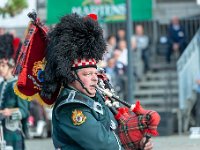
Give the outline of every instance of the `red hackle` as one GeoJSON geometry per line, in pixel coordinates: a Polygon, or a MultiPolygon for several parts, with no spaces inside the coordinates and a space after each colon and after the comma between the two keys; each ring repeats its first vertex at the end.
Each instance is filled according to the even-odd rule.
{"type": "Polygon", "coordinates": [[[96,21],[98,20],[98,16],[95,14],[88,14],[87,16],[96,21]]]}

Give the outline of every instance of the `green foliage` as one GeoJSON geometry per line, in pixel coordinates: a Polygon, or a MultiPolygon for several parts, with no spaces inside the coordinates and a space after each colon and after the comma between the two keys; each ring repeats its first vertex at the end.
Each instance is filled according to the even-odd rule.
{"type": "Polygon", "coordinates": [[[2,9],[0,6],[0,15],[6,16],[4,15],[7,14],[8,14],[12,17],[16,15],[17,14],[21,13],[23,10],[24,9],[28,7],[27,1],[25,0],[8,0],[4,7],[2,9]]]}

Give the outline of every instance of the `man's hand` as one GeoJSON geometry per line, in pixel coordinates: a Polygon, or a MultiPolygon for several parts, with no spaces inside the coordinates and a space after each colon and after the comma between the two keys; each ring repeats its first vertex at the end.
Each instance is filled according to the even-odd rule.
{"type": "Polygon", "coordinates": [[[145,145],[146,137],[144,137],[140,142],[140,146],[142,150],[152,150],[153,149],[153,145],[151,137],[145,145]]]}
{"type": "Polygon", "coordinates": [[[12,112],[13,111],[7,108],[5,108],[2,112],[3,116],[9,117],[10,115],[11,117],[12,112]]]}

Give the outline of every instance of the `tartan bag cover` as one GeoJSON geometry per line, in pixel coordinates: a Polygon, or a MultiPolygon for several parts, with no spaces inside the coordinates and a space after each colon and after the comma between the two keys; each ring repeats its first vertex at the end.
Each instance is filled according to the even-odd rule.
{"type": "Polygon", "coordinates": [[[128,112],[128,110],[124,110],[124,108],[118,108],[121,114],[119,118],[119,114],[117,119],[119,124],[117,132],[123,147],[124,147],[125,150],[135,150],[140,149],[140,142],[143,137],[148,134],[151,135],[156,136],[158,135],[157,128],[158,125],[160,121],[160,117],[158,113],[156,111],[150,110],[144,110],[140,105],[139,101],[136,102],[137,112],[138,110],[140,111],[135,113],[131,112],[128,112]]]}
{"type": "Polygon", "coordinates": [[[42,84],[44,80],[43,78],[44,74],[45,59],[47,42],[48,42],[46,37],[48,30],[48,28],[40,22],[39,18],[36,18],[36,20],[31,21],[27,30],[27,33],[23,44],[20,51],[17,61],[16,66],[13,73],[18,75],[18,80],[15,86],[14,85],[14,90],[17,95],[23,99],[30,100],[36,99],[37,100],[42,104],[52,105],[55,101],[58,93],[53,94],[55,95],[51,100],[42,98],[40,95],[42,84]]]}

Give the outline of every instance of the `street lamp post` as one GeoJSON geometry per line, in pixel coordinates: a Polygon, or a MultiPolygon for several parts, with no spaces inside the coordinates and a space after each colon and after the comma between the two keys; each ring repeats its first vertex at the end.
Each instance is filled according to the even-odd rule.
{"type": "Polygon", "coordinates": [[[131,0],[126,0],[126,37],[128,53],[128,97],[127,101],[131,103],[135,102],[134,101],[134,91],[133,87],[134,83],[133,66],[133,57],[131,45],[131,39],[133,26],[132,26],[131,9],[131,0]]]}

